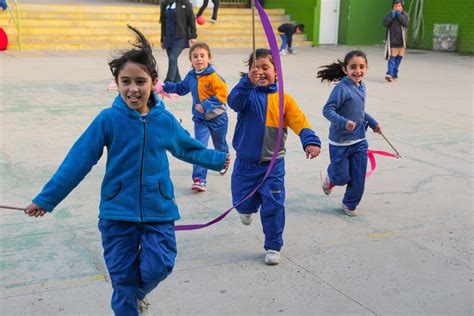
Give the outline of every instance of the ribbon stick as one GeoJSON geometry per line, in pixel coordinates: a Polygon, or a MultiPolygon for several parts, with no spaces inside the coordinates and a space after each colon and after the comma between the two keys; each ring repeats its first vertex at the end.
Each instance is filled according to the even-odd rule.
{"type": "Polygon", "coordinates": [[[252,64],[254,69],[256,66],[256,40],[255,21],[255,0],[251,0],[252,18],[252,41],[253,45],[252,56],[253,62],[252,64]]]}
{"type": "Polygon", "coordinates": [[[22,208],[18,207],[8,206],[0,205],[1,210],[2,209],[15,210],[25,211],[26,209],[27,208],[22,208]]]}
{"type": "MultiPolygon", "coordinates": [[[[279,127],[274,152],[266,173],[263,179],[251,193],[213,220],[204,224],[175,225],[175,231],[195,230],[207,227],[218,222],[227,216],[232,210],[240,205],[256,193],[271,172],[276,161],[281,144],[283,133],[284,103],[283,76],[279,52],[278,51],[278,45],[269,19],[263,8],[259,3],[258,0],[254,0],[257,9],[271,50],[274,61],[278,79],[279,105],[280,114],[279,119],[279,127]]],[[[254,65],[256,64],[254,60],[254,65]]]]}
{"type": "Polygon", "coordinates": [[[397,159],[402,157],[401,156],[399,153],[391,143],[385,136],[381,131],[380,134],[390,146],[395,152],[397,155],[396,157],[397,159]]]}

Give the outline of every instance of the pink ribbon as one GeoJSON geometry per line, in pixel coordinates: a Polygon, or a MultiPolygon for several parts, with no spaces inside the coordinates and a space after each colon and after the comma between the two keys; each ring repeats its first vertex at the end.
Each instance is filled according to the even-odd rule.
{"type": "Polygon", "coordinates": [[[367,177],[371,176],[374,171],[376,170],[377,164],[375,157],[375,155],[387,156],[388,157],[398,158],[397,155],[390,153],[382,151],[368,149],[368,158],[371,168],[371,170],[366,172],[366,177],[367,177]]]}

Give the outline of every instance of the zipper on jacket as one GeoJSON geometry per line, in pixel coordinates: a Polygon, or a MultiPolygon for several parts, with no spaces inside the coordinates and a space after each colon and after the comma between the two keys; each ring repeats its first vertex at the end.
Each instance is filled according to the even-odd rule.
{"type": "Polygon", "coordinates": [[[140,167],[140,192],[139,196],[140,200],[140,221],[143,222],[142,202],[143,197],[142,196],[142,191],[143,185],[142,181],[143,171],[144,158],[146,142],[146,126],[147,120],[144,118],[142,119],[144,131],[143,141],[142,152],[140,167]]]}

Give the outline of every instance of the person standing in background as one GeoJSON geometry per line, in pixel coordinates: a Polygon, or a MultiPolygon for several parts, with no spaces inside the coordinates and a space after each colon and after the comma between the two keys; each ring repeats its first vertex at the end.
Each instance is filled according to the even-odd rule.
{"type": "Polygon", "coordinates": [[[409,22],[409,16],[403,9],[403,0],[393,0],[392,9],[391,13],[385,16],[383,20],[383,24],[387,29],[385,48],[385,57],[388,61],[388,67],[385,78],[388,82],[392,82],[392,80],[398,78],[399,67],[403,58],[406,46],[406,39],[407,29],[409,22]]]}
{"type": "Polygon", "coordinates": [[[164,0],[161,4],[160,16],[161,30],[161,47],[166,50],[168,58],[168,69],[165,82],[177,82],[181,81],[178,65],[178,57],[184,49],[189,47],[197,42],[196,38],[197,38],[195,18],[192,5],[188,0],[164,0]]]}

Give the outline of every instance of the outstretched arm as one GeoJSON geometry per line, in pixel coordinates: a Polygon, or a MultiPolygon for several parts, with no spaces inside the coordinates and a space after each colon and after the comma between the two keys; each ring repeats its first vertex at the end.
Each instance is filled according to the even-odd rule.
{"type": "Polygon", "coordinates": [[[226,153],[206,148],[205,146],[190,136],[188,132],[182,128],[175,118],[170,115],[172,134],[170,145],[168,148],[172,155],[184,161],[201,166],[207,169],[218,171],[224,168],[227,163],[228,166],[228,158],[226,153]]]}
{"type": "Polygon", "coordinates": [[[184,79],[183,81],[177,82],[166,82],[162,87],[163,90],[168,93],[175,93],[181,96],[188,94],[190,92],[189,83],[188,85],[189,79],[189,73],[184,79]]]}
{"type": "Polygon", "coordinates": [[[79,138],[70,150],[68,154],[53,176],[47,183],[39,194],[33,200],[33,204],[27,208],[27,214],[31,216],[35,216],[42,213],[38,212],[38,208],[50,212],[79,184],[101,157],[106,142],[105,129],[105,123],[103,119],[103,115],[99,115],[79,138]]]}

